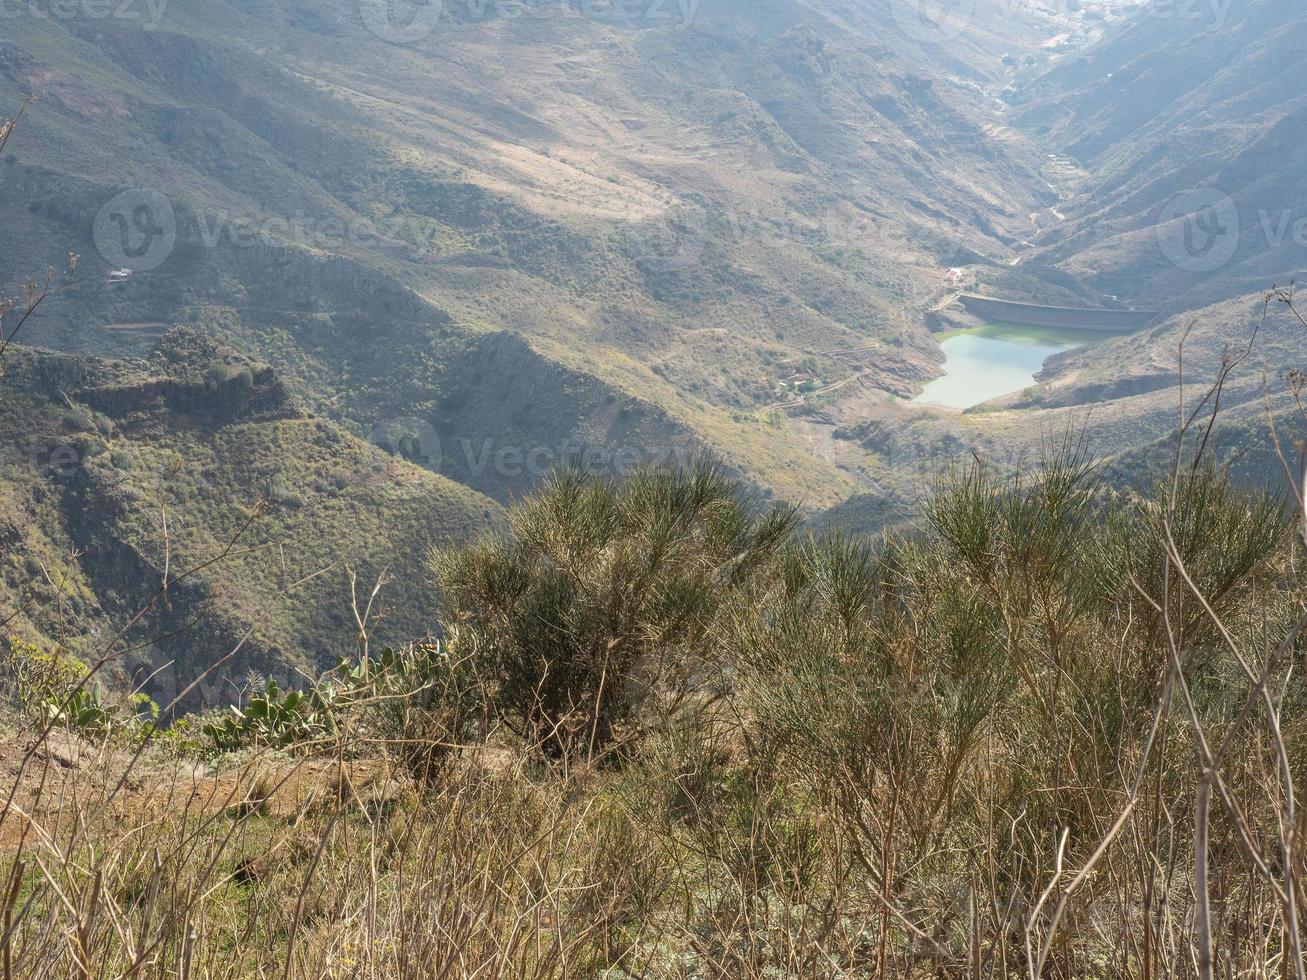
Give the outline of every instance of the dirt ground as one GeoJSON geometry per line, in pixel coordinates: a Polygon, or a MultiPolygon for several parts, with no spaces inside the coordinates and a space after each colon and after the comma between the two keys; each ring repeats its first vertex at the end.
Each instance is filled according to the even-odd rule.
{"type": "Polygon", "coordinates": [[[143,832],[163,813],[196,818],[222,814],[238,814],[253,807],[268,817],[291,819],[317,805],[353,800],[368,803],[395,798],[405,786],[381,761],[354,762],[327,758],[293,759],[268,755],[219,771],[194,762],[159,758],[157,753],[142,753],[140,759],[121,748],[95,743],[68,732],[55,731],[42,738],[38,731],[20,730],[0,738],[0,854],[11,853],[44,837],[56,838],[72,821],[90,819],[116,821],[124,834],[143,832]]]}

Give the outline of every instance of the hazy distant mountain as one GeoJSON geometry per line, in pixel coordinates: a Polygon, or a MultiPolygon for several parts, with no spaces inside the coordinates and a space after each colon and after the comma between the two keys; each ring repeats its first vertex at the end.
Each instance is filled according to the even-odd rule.
{"type": "Polygon", "coordinates": [[[1085,172],[1075,200],[1063,209],[1070,220],[1039,241],[1048,248],[1042,258],[1110,293],[1173,309],[1191,308],[1286,280],[1307,267],[1307,182],[1303,178],[1303,160],[1307,158],[1307,9],[1297,0],[1214,0],[1195,4],[1152,4],[1118,35],[1055,68],[1026,94],[1019,120],[1079,162],[1085,172]]]}
{"type": "Polygon", "coordinates": [[[1213,381],[1224,358],[1242,353],[1254,335],[1258,341],[1222,395],[1229,424],[1220,426],[1214,441],[1218,456],[1248,483],[1282,482],[1283,470],[1273,451],[1267,404],[1286,447],[1302,439],[1301,417],[1289,407],[1287,371],[1305,361],[1307,331],[1280,303],[1265,304],[1264,292],[1307,271],[1307,191],[1302,161],[1307,158],[1307,11],[1295,0],[1218,0],[1192,4],[1148,3],[1133,11],[1100,41],[1064,58],[1045,74],[1021,78],[1006,94],[1015,107],[1012,121],[1059,162],[1059,186],[1068,195],[1017,270],[988,270],[985,279],[995,288],[1020,298],[1054,300],[1057,287],[1083,290],[1077,302],[1119,302],[1166,315],[1145,332],[1060,355],[1048,363],[1036,388],[958,417],[924,414],[907,420],[876,418],[844,425],[836,438],[858,445],[883,464],[876,488],[837,507],[824,520],[869,529],[909,516],[938,468],[975,452],[1000,467],[1028,466],[1050,442],[1072,432],[1096,455],[1110,459],[1114,481],[1139,484],[1174,434],[1181,411],[1213,381]]]}
{"type": "MultiPolygon", "coordinates": [[[[15,284],[75,249],[83,258],[74,284],[24,329],[23,342],[77,355],[26,355],[3,400],[15,436],[3,489],[42,541],[28,564],[75,550],[87,623],[108,622],[143,600],[161,576],[162,528],[151,517],[165,504],[178,530],[175,560],[199,559],[260,499],[272,508],[254,530],[279,553],[175,593],[147,628],[166,631],[208,609],[212,633],[190,660],[202,664],[248,627],[258,627],[241,664],[307,663],[349,636],[340,566],[286,603],[275,590],[319,561],[353,560],[355,534],[371,542],[402,579],[400,630],[420,629],[423,548],[491,520],[492,504],[523,494],[555,464],[575,459],[608,473],[712,450],[759,488],[818,505],[836,502],[855,484],[767,406],[786,398],[780,380],[802,370],[832,384],[851,373],[900,392],[930,370],[933,343],[913,311],[934,293],[941,263],[960,248],[1002,254],[1031,231],[1030,216],[1052,197],[1036,178],[1040,155],[1000,125],[1001,106],[981,87],[1007,75],[983,10],[974,37],[953,45],[948,22],[903,20],[899,3],[652,3],[633,19],[587,5],[453,1],[410,9],[369,0],[138,2],[58,16],[27,7],[6,18],[0,44],[0,107],[38,95],[0,165],[0,282],[15,284]],[[207,364],[214,339],[259,364],[285,412],[214,418],[209,404],[245,375],[207,364]],[[19,451],[20,414],[42,419],[40,446],[77,442],[76,462],[57,473],[19,451]],[[410,468],[359,484],[350,478],[368,451],[410,468]],[[188,356],[169,361],[159,343],[174,326],[186,327],[188,356]],[[862,350],[857,367],[826,351],[862,350]],[[414,478],[410,461],[447,477],[414,478]]],[[[1031,14],[1018,43],[1035,48],[1050,19],[1031,14]]]]}

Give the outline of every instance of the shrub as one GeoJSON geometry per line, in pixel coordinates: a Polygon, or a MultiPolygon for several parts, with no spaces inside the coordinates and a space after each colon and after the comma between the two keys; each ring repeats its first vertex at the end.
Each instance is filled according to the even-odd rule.
{"type": "MultiPolygon", "coordinates": [[[[1194,800],[1199,731],[1240,744],[1242,758],[1226,758],[1223,776],[1242,798],[1242,812],[1210,815],[1225,888],[1239,888],[1239,903],[1264,903],[1275,893],[1248,881],[1249,859],[1236,842],[1240,825],[1274,826],[1278,793],[1266,780],[1282,750],[1293,761],[1307,755],[1301,708],[1307,689],[1291,669],[1276,671],[1280,715],[1271,732],[1231,730],[1230,718],[1248,681],[1239,663],[1264,659],[1268,638],[1288,635],[1303,609],[1282,562],[1290,525],[1285,509],[1264,496],[1238,494],[1212,469],[1200,467],[1138,501],[1120,499],[1077,452],[1063,450],[1032,480],[997,480],[980,464],[945,476],[927,507],[924,529],[876,548],[839,538],[811,542],[787,554],[781,573],[735,603],[724,642],[727,667],[739,677],[738,710],[754,752],[839,821],[867,875],[914,908],[913,925],[931,956],[965,956],[964,935],[995,950],[1023,943],[1004,908],[1023,907],[1022,921],[1035,931],[1049,924],[1031,911],[1052,876],[1052,852],[1068,867],[1088,867],[1124,812],[1142,828],[1172,827],[1194,800]],[[1181,647],[1196,722],[1169,715],[1169,685],[1182,682],[1166,652],[1172,642],[1181,647]]],[[[1053,973],[1064,976],[1129,974],[1139,950],[1106,952],[1112,967],[1089,967],[1089,949],[1102,950],[1091,922],[1106,915],[1107,896],[1087,887],[1068,913],[1053,973]]],[[[1148,865],[1108,851],[1103,866],[1121,891],[1138,896],[1160,887],[1151,868],[1195,864],[1189,838],[1150,839],[1148,865]]],[[[1276,929],[1274,902],[1260,905],[1258,928],[1276,929]]],[[[1190,895],[1170,892],[1170,900],[1191,910],[1190,895]]],[[[882,932],[894,925],[887,905],[882,932]]]]}
{"type": "Polygon", "coordinates": [[[433,562],[444,596],[442,623],[477,674],[496,716],[551,754],[608,746],[676,712],[703,682],[701,653],[724,600],[766,569],[794,526],[795,511],[783,507],[759,514],[751,500],[715,466],[704,464],[689,470],[644,470],[625,482],[589,478],[576,471],[563,471],[511,516],[511,531],[475,545],[435,555],[433,562]]]}
{"type": "Polygon", "coordinates": [[[10,637],[0,645],[0,695],[23,717],[36,724],[62,728],[96,738],[119,735],[138,740],[153,732],[159,708],[147,695],[136,693],[115,697],[106,692],[87,664],[57,647],[45,650],[35,645],[10,637]]]}
{"type": "Polygon", "coordinates": [[[468,722],[477,715],[464,672],[449,658],[443,645],[418,643],[398,651],[388,647],[374,658],[365,652],[356,664],[343,661],[308,688],[285,691],[273,679],[243,707],[231,706],[227,716],[205,724],[201,730],[216,752],[230,752],[249,747],[290,749],[309,753],[340,737],[346,731],[402,746],[401,755],[414,771],[426,778],[436,771],[449,746],[465,743],[471,735],[468,722]]]}
{"type": "Polygon", "coordinates": [[[205,726],[204,731],[220,751],[232,751],[248,744],[276,747],[298,744],[306,747],[330,733],[333,727],[332,702],[317,689],[282,691],[275,680],[269,680],[263,692],[253,695],[244,708],[231,707],[231,716],[205,726]]]}
{"type": "Polygon", "coordinates": [[[27,716],[40,711],[40,706],[52,699],[62,698],[71,693],[86,675],[89,669],[87,665],[58,647],[47,650],[14,637],[10,637],[0,643],[0,695],[14,708],[27,716]]]}
{"type": "MultiPolygon", "coordinates": [[[[791,516],[756,513],[728,482],[699,472],[646,474],[621,484],[566,475],[516,513],[510,534],[440,559],[453,573],[443,641],[360,657],[300,693],[269,689],[232,719],[241,770],[207,773],[156,757],[134,775],[122,752],[69,762],[64,781],[29,773],[19,825],[50,828],[21,846],[0,899],[11,928],[14,976],[84,975],[86,962],[117,975],[292,975],[566,977],[1190,976],[1203,948],[1214,948],[1219,976],[1277,976],[1293,965],[1304,864],[1293,794],[1307,760],[1301,555],[1278,505],[1229,490],[1219,473],[1199,467],[1141,500],[1104,484],[1085,460],[1064,451],[1034,479],[1002,482],[976,467],[943,478],[921,527],[876,544],[838,537],[791,540],[791,516]],[[622,766],[531,765],[539,749],[577,756],[602,736],[622,766]],[[487,709],[526,735],[468,747],[487,709]],[[550,712],[595,704],[572,737],[550,712]]],[[[93,701],[67,700],[68,724],[100,725],[93,701]]],[[[194,733],[183,728],[165,747],[184,752],[194,733]]]]}

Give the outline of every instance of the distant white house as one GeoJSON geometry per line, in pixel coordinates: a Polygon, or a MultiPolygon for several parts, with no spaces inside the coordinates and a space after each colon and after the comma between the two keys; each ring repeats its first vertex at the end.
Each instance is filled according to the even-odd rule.
{"type": "Polygon", "coordinates": [[[127,280],[133,275],[132,270],[128,269],[111,270],[108,274],[108,281],[111,283],[119,283],[127,280]]]}
{"type": "Polygon", "coordinates": [[[951,284],[955,284],[961,281],[966,270],[961,267],[953,267],[947,270],[945,277],[945,282],[951,284]]]}

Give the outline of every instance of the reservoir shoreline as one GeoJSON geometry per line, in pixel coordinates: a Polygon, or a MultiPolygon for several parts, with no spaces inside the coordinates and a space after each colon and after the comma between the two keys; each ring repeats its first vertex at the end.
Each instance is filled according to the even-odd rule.
{"type": "Polygon", "coordinates": [[[1054,326],[1005,323],[990,323],[982,326],[956,330],[937,335],[945,360],[943,374],[927,384],[912,403],[930,407],[964,410],[1032,386],[1048,358],[1056,354],[1132,332],[1128,331],[1089,330],[1054,326]]]}

